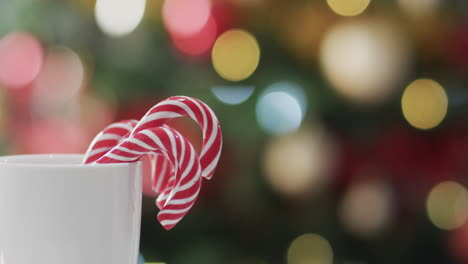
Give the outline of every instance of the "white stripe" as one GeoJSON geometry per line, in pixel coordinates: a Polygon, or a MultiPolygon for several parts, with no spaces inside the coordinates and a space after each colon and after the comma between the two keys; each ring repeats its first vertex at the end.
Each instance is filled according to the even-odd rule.
{"type": "Polygon", "coordinates": [[[221,153],[221,149],[216,155],[215,157],[207,167],[203,169],[202,174],[204,176],[206,176],[210,174],[216,167],[219,160],[221,153]]]}
{"type": "Polygon", "coordinates": [[[200,174],[200,168],[197,169],[196,173],[188,182],[181,186],[179,185],[180,183],[187,175],[192,169],[194,161],[194,151],[192,148],[190,163],[186,170],[183,173],[183,174],[179,180],[178,184],[176,186],[169,194],[163,195],[163,198],[166,198],[167,200],[171,200],[178,192],[186,190],[190,188],[199,180],[200,174]]]}
{"type": "MultiPolygon", "coordinates": [[[[198,168],[198,170],[194,173],[196,173],[192,179],[183,185],[181,186],[177,186],[175,189],[176,192],[183,191],[188,189],[194,185],[199,179],[200,175],[200,168],[198,168]]],[[[193,164],[195,159],[192,159],[193,163],[192,161],[190,165],[190,171],[187,167],[187,170],[183,173],[188,173],[192,170],[193,164]]],[[[181,182],[184,177],[185,179],[185,176],[182,176],[181,180],[181,182]]]]}
{"type": "MultiPolygon", "coordinates": [[[[192,179],[183,185],[176,188],[176,192],[178,192],[186,190],[190,188],[199,180],[199,176],[195,175],[197,176],[193,177],[192,178],[192,179]]],[[[199,175],[199,171],[196,173],[199,175]]]]}
{"type": "Polygon", "coordinates": [[[141,133],[149,137],[159,148],[164,149],[166,149],[165,148],[159,137],[153,132],[145,129],[138,133],[141,133]]]}
{"type": "MultiPolygon", "coordinates": [[[[196,174],[188,182],[181,186],[178,185],[172,190],[168,193],[164,193],[159,196],[157,200],[171,200],[178,192],[186,190],[190,188],[199,180],[200,174],[200,167],[198,167],[196,174]]],[[[191,154],[189,164],[183,173],[180,179],[179,180],[178,184],[184,179],[193,168],[193,165],[195,161],[195,151],[191,146],[191,150],[190,152],[191,154]]]]}
{"type": "Polygon", "coordinates": [[[109,125],[105,130],[113,128],[121,128],[126,130],[130,132],[131,131],[132,131],[136,123],[135,124],[119,123],[116,123],[109,125]]]}
{"type": "Polygon", "coordinates": [[[151,181],[153,184],[155,180],[157,177],[157,181],[154,186],[153,190],[158,192],[161,187],[163,178],[165,176],[166,166],[166,161],[163,161],[162,172],[158,175],[156,175],[158,159],[160,158],[159,155],[152,154],[150,155],[151,173],[151,181]]]}
{"type": "Polygon", "coordinates": [[[138,151],[130,149],[127,148],[120,145],[114,148],[115,149],[116,149],[133,154],[141,155],[148,154],[148,151],[138,151]]]}
{"type": "MultiPolygon", "coordinates": [[[[162,170],[158,176],[157,174],[158,180],[158,181],[155,187],[156,190],[158,190],[160,189],[164,178],[168,176],[165,175],[167,174],[168,166],[171,163],[166,159],[163,161],[162,170]]],[[[156,155],[156,159],[161,158],[165,158],[158,155],[156,155]]],[[[169,181],[165,184],[169,184],[170,183],[170,179],[169,181]]],[[[153,172],[155,178],[156,176],[155,171],[154,173],[153,172]]],[[[163,191],[164,193],[164,190],[163,191]]]]}
{"type": "Polygon", "coordinates": [[[160,213],[169,214],[178,214],[183,213],[188,211],[193,206],[189,206],[183,209],[170,209],[162,210],[162,212],[160,213]]]}
{"type": "Polygon", "coordinates": [[[185,146],[184,137],[179,133],[177,132],[179,131],[174,130],[177,135],[178,135],[179,141],[181,145],[181,151],[180,156],[178,160],[179,160],[182,165],[185,157],[185,146]]]}
{"type": "Polygon", "coordinates": [[[114,140],[119,141],[124,137],[116,134],[103,134],[99,139],[98,141],[110,140],[114,140]]]}
{"type": "Polygon", "coordinates": [[[200,190],[200,188],[199,187],[196,193],[195,193],[191,196],[187,198],[171,200],[168,200],[168,201],[165,206],[168,205],[179,205],[189,203],[195,199],[196,199],[197,196],[200,190]]]}
{"type": "Polygon", "coordinates": [[[126,157],[122,156],[112,153],[108,153],[104,156],[115,160],[124,161],[134,161],[140,157],[126,157]]]}
{"type": "Polygon", "coordinates": [[[103,147],[101,148],[95,149],[86,154],[86,158],[88,158],[97,154],[100,153],[107,151],[113,148],[111,147],[103,147]]]}
{"type": "Polygon", "coordinates": [[[218,125],[216,121],[217,119],[213,112],[211,111],[209,111],[213,122],[212,127],[212,129],[209,140],[206,143],[203,147],[203,149],[200,155],[200,158],[202,158],[211,147],[217,136],[218,130],[217,132],[218,125]]]}
{"type": "Polygon", "coordinates": [[[144,117],[140,121],[138,125],[135,127],[140,127],[140,126],[152,121],[160,119],[171,118],[180,117],[181,115],[177,113],[168,111],[162,111],[160,112],[156,112],[144,117]]]}
{"type": "Polygon", "coordinates": [[[204,110],[197,101],[191,98],[187,97],[186,98],[195,104],[198,108],[202,115],[203,119],[203,129],[202,127],[203,134],[206,134],[207,130],[207,118],[206,114],[204,110]]]}
{"type": "Polygon", "coordinates": [[[176,100],[167,100],[169,101],[164,101],[158,104],[157,106],[172,105],[177,106],[181,108],[185,111],[186,111],[189,116],[196,121],[197,120],[195,115],[191,109],[186,104],[176,100]]]}
{"type": "Polygon", "coordinates": [[[172,148],[172,155],[173,155],[176,162],[176,166],[179,167],[179,161],[177,153],[177,148],[174,136],[172,132],[173,131],[171,131],[165,127],[162,127],[163,131],[167,134],[171,144],[172,148]]]}
{"type": "Polygon", "coordinates": [[[175,174],[172,174],[172,175],[167,184],[167,186],[170,186],[171,187],[167,187],[167,189],[162,192],[158,198],[158,200],[167,200],[167,199],[170,195],[173,190],[176,186],[174,183],[176,176],[175,178],[175,174]],[[172,186],[169,185],[174,185],[172,186]]]}
{"type": "MultiPolygon", "coordinates": [[[[182,218],[181,216],[180,218],[173,220],[165,220],[161,221],[161,224],[164,226],[178,223],[182,218]]],[[[160,214],[163,214],[163,211],[161,211],[160,214]]]]}
{"type": "Polygon", "coordinates": [[[194,148],[191,148],[189,160],[189,163],[186,168],[183,172],[180,180],[179,181],[179,182],[183,180],[181,179],[184,179],[192,169],[195,162],[195,153],[193,149],[194,148]]]}
{"type": "Polygon", "coordinates": [[[145,148],[149,150],[151,150],[155,148],[138,139],[132,137],[127,139],[128,141],[137,145],[143,148],[145,148]]]}

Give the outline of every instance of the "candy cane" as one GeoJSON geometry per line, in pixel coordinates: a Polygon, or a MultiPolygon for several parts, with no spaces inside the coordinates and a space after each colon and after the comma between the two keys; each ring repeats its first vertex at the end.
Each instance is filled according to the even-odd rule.
{"type": "MultiPolygon", "coordinates": [[[[171,119],[183,116],[189,117],[196,121],[202,129],[203,135],[203,142],[200,156],[200,160],[202,168],[202,175],[209,180],[213,175],[221,153],[222,147],[222,134],[219,122],[213,111],[204,103],[194,98],[183,96],[175,96],[167,99],[159,103],[149,110],[141,120],[136,125],[132,133],[136,133],[147,128],[161,126],[166,123],[171,119]]],[[[85,163],[93,162],[101,155],[111,148],[107,145],[100,149],[98,144],[91,144],[89,151],[92,156],[87,153],[85,163]],[[91,154],[90,150],[94,151],[91,154]]],[[[107,137],[108,132],[107,128],[96,137],[95,141],[100,137],[107,137]]],[[[164,162],[155,168],[165,168],[164,162]]],[[[123,121],[126,122],[131,121],[131,125],[134,125],[135,120],[123,121]]],[[[158,188],[153,186],[156,192],[158,192],[158,188]]],[[[121,139],[125,134],[119,134],[121,139]]],[[[128,132],[128,130],[125,131],[121,130],[117,132],[128,132]]],[[[109,137],[113,138],[116,136],[112,134],[109,137]]],[[[114,141],[114,145],[118,143],[114,141]]],[[[157,173],[159,169],[154,172],[157,173]]]]}
{"type": "Polygon", "coordinates": [[[200,161],[197,153],[191,143],[177,131],[167,126],[159,127],[149,128],[133,134],[99,158],[95,163],[111,163],[132,162],[138,160],[143,156],[149,153],[153,153],[163,157],[174,166],[173,174],[168,181],[164,191],[158,198],[157,203],[161,209],[158,215],[158,219],[165,229],[170,229],[176,225],[187,213],[194,203],[199,193],[201,186],[201,170],[200,161]]]}
{"type": "Polygon", "coordinates": [[[110,125],[97,135],[86,152],[84,163],[108,163],[136,161],[145,155],[150,155],[152,187],[159,194],[156,204],[161,210],[157,217],[163,226],[168,230],[178,223],[193,205],[198,195],[201,185],[201,176],[210,179],[213,175],[221,153],[222,145],[222,135],[219,122],[213,111],[204,103],[196,99],[183,96],[169,97],[151,108],[140,121],[130,120],[123,121],[110,125]],[[177,131],[166,125],[169,120],[181,116],[189,117],[196,121],[202,129],[203,135],[203,143],[199,159],[192,145],[177,131]],[[190,155],[190,162],[193,155],[196,164],[185,162],[185,158],[190,155]],[[193,166],[198,167],[195,174],[193,166]]]}
{"type": "Polygon", "coordinates": [[[170,120],[174,118],[184,116],[189,117],[198,123],[202,129],[203,135],[203,142],[200,155],[200,161],[202,168],[202,176],[208,179],[210,179],[213,175],[221,153],[222,147],[222,134],[219,122],[213,111],[204,103],[197,99],[185,96],[175,96],[162,101],[149,110],[145,115],[138,123],[132,133],[136,133],[148,128],[161,126],[165,124],[170,120]]]}
{"type": "MultiPolygon", "coordinates": [[[[128,137],[138,122],[137,120],[124,120],[112,124],[103,129],[93,140],[85,153],[83,163],[93,163],[118,144],[124,139],[128,137]]],[[[148,153],[149,157],[151,172],[151,177],[152,189],[157,193],[163,192],[164,188],[168,181],[171,173],[172,167],[167,160],[159,155],[148,153]]]]}
{"type": "Polygon", "coordinates": [[[101,157],[108,151],[117,145],[123,139],[130,134],[138,122],[137,120],[124,120],[112,124],[103,129],[100,133],[96,135],[85,153],[83,163],[90,163],[94,162],[101,157]]]}

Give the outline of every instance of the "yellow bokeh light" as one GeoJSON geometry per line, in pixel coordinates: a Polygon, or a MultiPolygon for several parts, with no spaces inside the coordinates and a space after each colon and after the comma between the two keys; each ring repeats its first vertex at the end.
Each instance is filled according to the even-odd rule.
{"type": "Polygon", "coordinates": [[[294,133],[276,137],[271,140],[266,147],[266,151],[264,157],[263,168],[268,181],[273,189],[280,194],[289,198],[300,199],[321,193],[325,190],[332,179],[333,173],[333,165],[336,161],[336,147],[334,139],[327,131],[317,125],[313,127],[306,127],[294,133]]]}
{"type": "Polygon", "coordinates": [[[468,218],[468,192],[463,186],[458,183],[451,181],[447,181],[439,184],[432,189],[427,199],[426,206],[428,216],[431,222],[440,229],[449,230],[455,229],[463,225],[468,218]]]}
{"type": "Polygon", "coordinates": [[[249,77],[255,70],[259,64],[260,56],[260,49],[257,41],[254,36],[245,30],[238,29],[234,29],[225,32],[217,39],[213,47],[212,54],[212,60],[214,68],[218,74],[226,80],[235,81],[240,81],[249,77]]]}
{"type": "Polygon", "coordinates": [[[418,79],[410,84],[404,91],[401,102],[403,114],[407,121],[413,126],[419,129],[430,129],[435,127],[441,123],[447,113],[448,103],[448,99],[444,89],[439,83],[429,79],[418,79]]]}
{"type": "Polygon", "coordinates": [[[358,15],[364,11],[368,6],[370,2],[370,0],[327,0],[327,2],[331,9],[336,13],[343,16],[354,16],[358,15]]]}
{"type": "Polygon", "coordinates": [[[292,243],[288,250],[287,259],[287,264],[303,264],[307,263],[320,264],[333,264],[333,252],[332,248],[330,244],[326,239],[321,236],[317,234],[304,234],[295,239],[292,243]]]}

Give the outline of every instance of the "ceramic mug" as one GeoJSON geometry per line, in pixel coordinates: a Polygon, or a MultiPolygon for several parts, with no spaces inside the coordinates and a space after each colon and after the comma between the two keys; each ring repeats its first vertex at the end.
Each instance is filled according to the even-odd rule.
{"type": "Polygon", "coordinates": [[[105,263],[120,264],[137,264],[140,232],[141,206],[142,172],[140,163],[131,163],[88,165],[81,164],[82,156],[66,154],[50,155],[24,155],[0,157],[0,264],[101,264],[105,263]]]}

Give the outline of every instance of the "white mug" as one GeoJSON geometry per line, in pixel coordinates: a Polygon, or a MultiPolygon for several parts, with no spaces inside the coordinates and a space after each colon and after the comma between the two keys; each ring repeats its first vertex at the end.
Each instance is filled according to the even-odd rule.
{"type": "Polygon", "coordinates": [[[140,163],[131,163],[88,165],[81,164],[82,156],[66,154],[50,155],[24,155],[0,157],[0,264],[137,264],[140,233],[141,207],[142,172],[140,163]]]}

